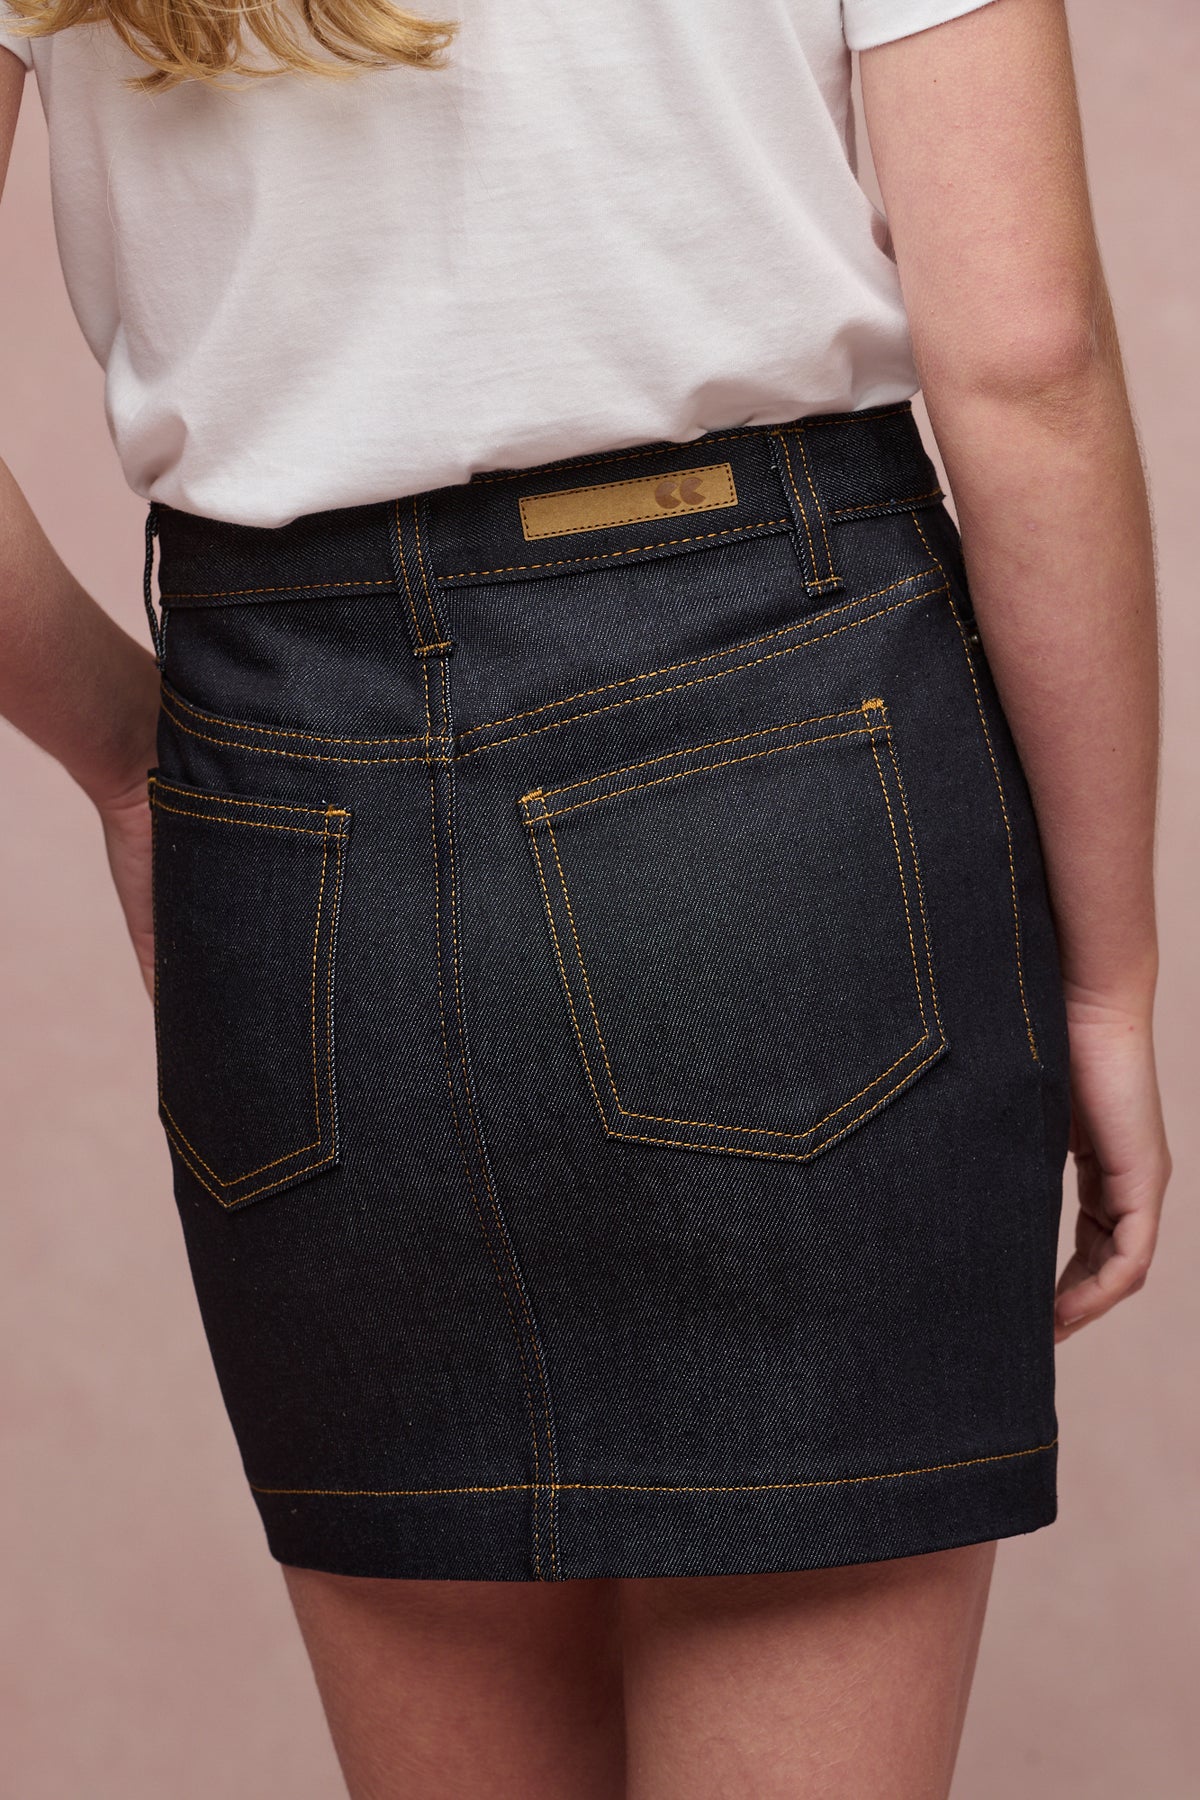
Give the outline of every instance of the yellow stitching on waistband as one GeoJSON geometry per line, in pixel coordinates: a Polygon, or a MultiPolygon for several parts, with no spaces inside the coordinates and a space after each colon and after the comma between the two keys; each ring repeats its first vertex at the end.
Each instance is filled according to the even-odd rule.
{"type": "Polygon", "coordinates": [[[768,521],[750,522],[717,531],[687,535],[683,537],[632,546],[608,552],[556,559],[550,561],[506,566],[490,569],[447,572],[438,577],[443,584],[475,577],[484,577],[614,558],[672,546],[683,543],[701,542],[716,537],[744,536],[752,532],[786,528],[791,522],[787,519],[773,519],[768,521]]]}
{"type": "MultiPolygon", "coordinates": [[[[813,415],[797,420],[742,428],[686,440],[670,440],[653,446],[626,451],[595,452],[591,456],[475,474],[466,483],[454,484],[468,490],[474,485],[531,478],[563,469],[593,467],[608,463],[615,466],[639,458],[702,451],[708,445],[768,436],[782,429],[854,426],[858,419],[855,410],[834,416],[813,415]]],[[[228,590],[162,591],[160,597],[164,604],[187,599],[229,598],[262,593],[306,592],[317,588],[391,586],[391,578],[363,578],[359,580],[295,583],[228,590]]],[[[872,421],[912,413],[911,404],[901,404],[869,415],[872,421]]],[[[445,580],[480,574],[510,572],[510,570],[462,572],[437,578],[445,580]]],[[[885,499],[865,506],[912,503],[885,499]]],[[[941,496],[940,488],[930,495],[914,496],[913,500],[941,496]]],[[[834,514],[859,508],[841,507],[831,509],[834,514]]],[[[768,522],[774,527],[786,526],[787,520],[768,522]]],[[[445,648],[448,644],[442,642],[425,648],[445,648]]],[[[557,565],[533,564],[516,567],[541,567],[557,565]]]]}
{"type": "Polygon", "coordinates": [[[927,499],[944,498],[943,490],[939,487],[926,493],[897,499],[834,507],[831,511],[831,515],[836,518],[845,513],[871,510],[884,505],[898,508],[914,504],[927,499]]]}
{"type": "Polygon", "coordinates": [[[245,588],[236,590],[210,590],[191,592],[165,592],[160,589],[160,599],[165,605],[184,599],[224,598],[263,593],[301,592],[316,588],[359,587],[378,585],[392,585],[390,578],[364,578],[359,580],[337,581],[284,584],[278,586],[245,588]]]}

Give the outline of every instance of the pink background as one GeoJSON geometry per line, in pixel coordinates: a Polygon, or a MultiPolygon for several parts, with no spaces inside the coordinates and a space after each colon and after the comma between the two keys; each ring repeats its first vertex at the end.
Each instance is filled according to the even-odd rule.
{"type": "MultiPolygon", "coordinates": [[[[48,759],[0,725],[0,995],[0,1117],[3,1121],[4,1465],[0,1494],[4,1605],[4,1790],[24,1800],[330,1799],[343,1791],[277,1567],[269,1558],[220,1401],[192,1294],[155,1111],[151,1015],[109,886],[99,830],[82,796],[48,759]]],[[[1155,497],[1165,614],[1167,723],[1160,873],[1165,977],[1160,1005],[1160,1050],[1177,1171],[1157,1266],[1143,1295],[1060,1352],[1061,1512],[1056,1526],[1003,1544],[955,1792],[956,1800],[1186,1800],[1200,1791],[1197,1358],[1194,1319],[1200,1228],[1193,1202],[1200,1133],[1193,1064],[1200,950],[1194,889],[1200,869],[1200,620],[1196,610],[1197,323],[1194,102],[1200,87],[1200,14],[1191,0],[1075,0],[1071,7],[1097,217],[1155,497]]],[[[144,640],[140,592],[144,505],[126,490],[105,430],[100,376],[80,338],[60,283],[49,209],[42,116],[30,81],[0,221],[0,447],[62,555],[89,588],[144,640]]]]}

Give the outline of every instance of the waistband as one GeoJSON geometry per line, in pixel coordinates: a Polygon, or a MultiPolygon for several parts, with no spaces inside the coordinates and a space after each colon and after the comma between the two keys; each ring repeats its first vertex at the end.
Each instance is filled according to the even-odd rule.
{"type": "Polygon", "coordinates": [[[157,644],[158,625],[151,599],[153,540],[159,538],[158,594],[164,608],[335,598],[398,597],[411,615],[416,649],[430,652],[448,648],[438,596],[451,588],[487,583],[533,580],[710,548],[768,533],[791,532],[808,592],[818,596],[842,587],[835,551],[839,523],[938,503],[943,495],[908,401],[849,412],[807,415],[784,423],[717,430],[687,442],[663,441],[519,469],[478,473],[468,481],[396,499],[305,514],[281,527],[265,528],[212,520],[152,501],[146,520],[145,598],[157,644]]]}

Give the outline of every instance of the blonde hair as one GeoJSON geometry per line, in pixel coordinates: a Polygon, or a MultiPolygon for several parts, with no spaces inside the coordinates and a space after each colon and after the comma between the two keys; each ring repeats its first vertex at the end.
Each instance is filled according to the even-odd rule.
{"type": "Polygon", "coordinates": [[[76,25],[105,24],[151,69],[146,75],[126,78],[125,85],[140,91],[158,92],[190,79],[220,85],[222,76],[268,77],[290,72],[343,80],[367,69],[403,65],[426,68],[439,67],[459,25],[454,21],[428,20],[379,0],[297,0],[294,10],[283,0],[34,0],[7,0],[19,35],[44,36],[76,25]],[[275,60],[268,66],[246,64],[248,35],[275,60]]]}

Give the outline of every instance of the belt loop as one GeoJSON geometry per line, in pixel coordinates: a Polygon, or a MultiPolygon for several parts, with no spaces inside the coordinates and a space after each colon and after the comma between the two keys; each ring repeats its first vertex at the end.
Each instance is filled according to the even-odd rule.
{"type": "Polygon", "coordinates": [[[423,521],[419,496],[411,495],[391,502],[389,525],[389,551],[394,581],[408,620],[410,639],[415,655],[446,654],[453,645],[438,613],[430,573],[428,550],[429,536],[427,521],[423,521]]]}
{"type": "Polygon", "coordinates": [[[161,624],[154,605],[152,572],[153,566],[153,544],[159,528],[157,503],[149,501],[145,526],[145,555],[143,581],[143,598],[157,667],[162,671],[165,655],[166,613],[163,608],[161,624]]]}
{"type": "Polygon", "coordinates": [[[792,515],[793,538],[804,572],[806,591],[814,597],[841,589],[844,584],[836,569],[832,553],[832,530],[819,494],[819,485],[802,421],[783,428],[772,429],[768,433],[772,456],[792,515]]]}

